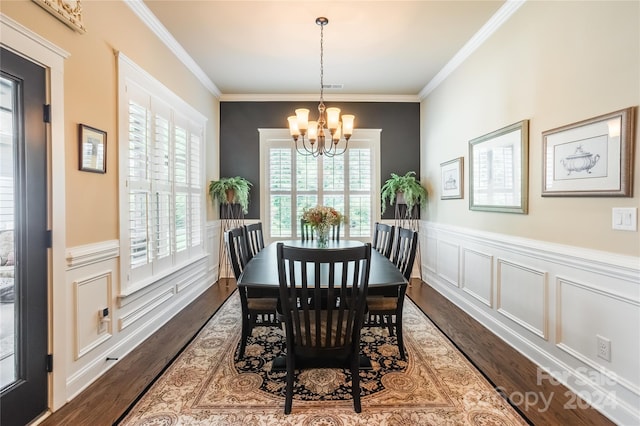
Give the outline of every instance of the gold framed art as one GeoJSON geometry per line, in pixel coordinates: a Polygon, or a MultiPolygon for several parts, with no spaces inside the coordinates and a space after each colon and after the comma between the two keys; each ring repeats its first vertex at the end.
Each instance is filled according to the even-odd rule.
{"type": "Polygon", "coordinates": [[[635,134],[635,106],[623,109],[543,132],[543,179],[542,196],[617,196],[628,197],[632,196],[633,154],[635,134]]]}

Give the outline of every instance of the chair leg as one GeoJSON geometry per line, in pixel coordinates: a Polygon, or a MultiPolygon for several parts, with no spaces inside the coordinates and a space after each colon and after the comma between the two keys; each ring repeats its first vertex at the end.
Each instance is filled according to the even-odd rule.
{"type": "Polygon", "coordinates": [[[286,388],[285,404],[284,413],[290,415],[292,407],[294,380],[295,366],[293,365],[293,361],[287,358],[286,388]]]}
{"type": "Polygon", "coordinates": [[[359,357],[357,353],[354,357],[356,359],[351,361],[352,388],[352,396],[354,403],[354,410],[357,414],[361,412],[360,386],[359,381],[360,381],[359,372],[359,357]]]}
{"type": "Polygon", "coordinates": [[[393,324],[392,316],[390,315],[384,315],[382,316],[383,320],[383,323],[386,322],[389,332],[389,335],[392,336],[394,335],[393,324]]]}
{"type": "Polygon", "coordinates": [[[396,331],[398,347],[401,359],[406,361],[406,356],[404,348],[403,336],[402,323],[402,316],[403,315],[399,314],[396,317],[396,331]]]}
{"type": "Polygon", "coordinates": [[[243,316],[242,326],[241,339],[239,351],[238,356],[238,361],[244,357],[244,353],[246,348],[246,342],[250,334],[251,330],[251,320],[247,316],[243,316]]]}

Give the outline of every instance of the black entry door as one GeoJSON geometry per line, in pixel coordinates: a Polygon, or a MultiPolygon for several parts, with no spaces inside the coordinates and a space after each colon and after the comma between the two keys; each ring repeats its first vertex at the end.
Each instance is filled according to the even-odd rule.
{"type": "Polygon", "coordinates": [[[47,305],[47,177],[46,132],[43,114],[46,89],[46,75],[43,67],[1,48],[0,55],[0,318],[0,423],[5,426],[26,424],[47,410],[47,330],[48,326],[47,305]]]}

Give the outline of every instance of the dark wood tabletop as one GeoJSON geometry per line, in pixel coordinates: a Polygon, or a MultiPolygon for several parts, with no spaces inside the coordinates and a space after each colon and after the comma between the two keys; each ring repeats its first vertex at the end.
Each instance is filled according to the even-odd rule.
{"type": "MultiPolygon", "coordinates": [[[[277,256],[276,249],[277,243],[281,242],[289,246],[312,248],[320,250],[338,250],[349,247],[360,246],[365,244],[359,241],[351,240],[329,241],[327,248],[318,248],[316,241],[287,240],[274,242],[267,246],[249,261],[238,280],[237,285],[241,287],[261,288],[270,287],[278,288],[279,284],[277,265],[277,256]]],[[[378,252],[372,249],[371,254],[371,261],[369,287],[396,286],[407,283],[403,275],[394,264],[378,252]]]]}

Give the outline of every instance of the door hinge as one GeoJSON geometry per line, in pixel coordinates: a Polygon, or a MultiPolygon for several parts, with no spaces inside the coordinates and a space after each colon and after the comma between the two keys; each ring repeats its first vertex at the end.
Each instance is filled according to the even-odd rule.
{"type": "Polygon", "coordinates": [[[46,247],[48,248],[52,248],[52,230],[48,230],[47,229],[45,239],[46,237],[46,247]]]}
{"type": "Polygon", "coordinates": [[[46,123],[50,123],[51,121],[51,106],[50,104],[47,104],[43,105],[43,121],[46,123]]]}
{"type": "Polygon", "coordinates": [[[53,355],[51,354],[47,354],[46,366],[46,370],[49,374],[50,373],[53,371],[53,355]]]}

